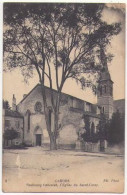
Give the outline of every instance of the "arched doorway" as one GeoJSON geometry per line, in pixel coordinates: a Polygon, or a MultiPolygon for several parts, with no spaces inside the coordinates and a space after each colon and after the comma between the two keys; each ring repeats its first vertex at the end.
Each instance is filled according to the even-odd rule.
{"type": "Polygon", "coordinates": [[[41,130],[40,126],[36,126],[34,131],[35,135],[35,145],[37,146],[41,146],[42,144],[43,137],[42,128],[41,130]]]}

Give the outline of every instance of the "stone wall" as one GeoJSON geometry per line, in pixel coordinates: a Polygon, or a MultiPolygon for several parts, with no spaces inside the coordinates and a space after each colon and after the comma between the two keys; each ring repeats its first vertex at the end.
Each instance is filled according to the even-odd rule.
{"type": "Polygon", "coordinates": [[[58,147],[64,148],[67,149],[67,148],[74,149],[76,146],[76,142],[78,138],[78,133],[84,126],[84,121],[82,119],[83,114],[81,110],[77,110],[77,112],[72,109],[71,109],[70,105],[64,105],[66,106],[61,106],[60,108],[59,123],[61,124],[61,128],[59,133],[58,142],[58,147]]]}

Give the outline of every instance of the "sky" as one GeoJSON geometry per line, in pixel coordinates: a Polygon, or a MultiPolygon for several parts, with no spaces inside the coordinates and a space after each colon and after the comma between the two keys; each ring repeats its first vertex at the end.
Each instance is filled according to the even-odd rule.
{"type": "MultiPolygon", "coordinates": [[[[119,34],[119,35],[113,37],[110,47],[108,47],[108,51],[112,53],[114,57],[112,61],[109,65],[109,70],[112,80],[114,83],[113,92],[113,96],[115,100],[119,99],[123,99],[125,96],[125,21],[124,4],[106,4],[106,6],[103,12],[103,20],[107,21],[108,23],[121,22],[122,26],[122,30],[119,34]]],[[[35,74],[33,78],[29,79],[29,83],[27,85],[24,81],[24,79],[20,72],[20,70],[16,69],[15,71],[3,73],[3,99],[9,101],[10,105],[12,104],[12,96],[14,93],[18,104],[22,100],[23,94],[27,94],[38,82],[38,76],[35,74]]],[[[82,99],[88,101],[92,103],[96,103],[97,99],[97,97],[93,94],[91,90],[89,89],[82,90],[80,85],[77,85],[77,84],[74,80],[70,79],[65,83],[63,90],[66,93],[82,99]]]]}

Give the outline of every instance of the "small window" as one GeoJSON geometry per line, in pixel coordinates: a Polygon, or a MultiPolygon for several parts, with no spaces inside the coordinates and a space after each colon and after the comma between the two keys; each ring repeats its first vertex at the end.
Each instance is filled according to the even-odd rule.
{"type": "Polygon", "coordinates": [[[5,127],[10,127],[10,120],[5,120],[5,127]]]}
{"type": "Polygon", "coordinates": [[[86,111],[91,112],[91,104],[87,103],[86,104],[86,111]]]}
{"type": "Polygon", "coordinates": [[[91,124],[91,133],[92,137],[95,132],[95,125],[93,121],[91,124]]]}
{"type": "Polygon", "coordinates": [[[41,102],[36,102],[35,107],[34,108],[36,112],[41,112],[42,110],[42,106],[41,102]]]}
{"type": "Polygon", "coordinates": [[[31,113],[30,110],[27,110],[26,114],[27,126],[27,130],[29,133],[30,129],[30,117],[31,113]]]}
{"type": "Polygon", "coordinates": [[[105,108],[103,106],[102,108],[102,112],[104,115],[105,112],[105,108]]]}
{"type": "Polygon", "coordinates": [[[74,97],[73,102],[73,108],[77,108],[77,101],[74,97]]]}
{"type": "Polygon", "coordinates": [[[66,96],[62,95],[60,103],[60,106],[63,106],[68,103],[68,100],[66,96]]]}
{"type": "Polygon", "coordinates": [[[101,108],[97,107],[97,114],[100,114],[100,109],[101,108]]]}
{"type": "Polygon", "coordinates": [[[30,129],[30,113],[28,113],[28,132],[30,129]]]}
{"type": "Polygon", "coordinates": [[[112,87],[110,87],[110,94],[112,97],[112,87]]]}
{"type": "Polygon", "coordinates": [[[18,128],[20,127],[20,122],[18,121],[15,122],[15,127],[18,128]]]}

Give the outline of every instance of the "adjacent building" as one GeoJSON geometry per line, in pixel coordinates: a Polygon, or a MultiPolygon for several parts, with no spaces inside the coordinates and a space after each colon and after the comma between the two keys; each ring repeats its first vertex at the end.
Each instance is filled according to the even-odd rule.
{"type": "Polygon", "coordinates": [[[18,135],[18,137],[17,138],[12,140],[11,142],[11,140],[7,140],[3,139],[3,144],[6,148],[6,146],[10,146],[11,144],[16,145],[22,144],[24,132],[23,133],[24,129],[24,118],[21,114],[21,113],[18,112],[16,108],[16,99],[14,95],[13,96],[13,100],[12,100],[13,102],[12,109],[3,109],[3,134],[4,134],[6,130],[12,130],[12,129],[16,131],[17,131],[18,135]]]}

